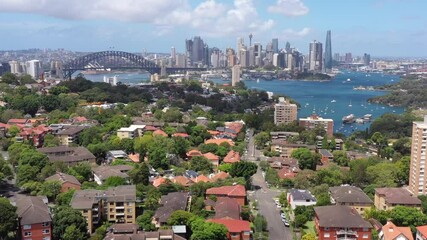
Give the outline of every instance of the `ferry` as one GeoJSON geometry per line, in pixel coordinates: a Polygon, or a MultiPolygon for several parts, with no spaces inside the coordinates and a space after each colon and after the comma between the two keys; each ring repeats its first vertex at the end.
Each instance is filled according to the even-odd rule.
{"type": "Polygon", "coordinates": [[[355,118],[354,114],[351,114],[342,118],[343,123],[352,123],[354,122],[354,118],[355,118]]]}
{"type": "Polygon", "coordinates": [[[359,87],[353,87],[353,90],[366,90],[366,88],[362,86],[357,86],[359,87]]]}

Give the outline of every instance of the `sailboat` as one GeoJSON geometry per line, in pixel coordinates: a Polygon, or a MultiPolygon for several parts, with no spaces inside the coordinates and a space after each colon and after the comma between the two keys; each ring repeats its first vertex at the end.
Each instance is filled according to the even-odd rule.
{"type": "Polygon", "coordinates": [[[352,107],[352,104],[350,100],[350,104],[347,106],[352,107]]]}

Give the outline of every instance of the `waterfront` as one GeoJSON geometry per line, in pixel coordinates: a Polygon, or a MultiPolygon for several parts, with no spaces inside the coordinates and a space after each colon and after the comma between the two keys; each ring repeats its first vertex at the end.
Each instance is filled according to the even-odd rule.
{"type": "MultiPolygon", "coordinates": [[[[399,81],[399,77],[394,75],[384,75],[380,73],[345,72],[337,75],[335,79],[330,81],[319,81],[273,80],[269,81],[263,80],[258,81],[250,80],[244,82],[248,88],[254,88],[272,92],[275,94],[283,94],[289,96],[298,102],[301,106],[298,113],[298,117],[308,117],[314,110],[319,115],[325,118],[332,118],[335,123],[334,131],[348,134],[357,130],[364,130],[369,127],[370,123],[360,124],[342,124],[342,117],[353,113],[356,117],[361,117],[366,114],[372,114],[373,120],[385,113],[401,113],[405,110],[401,107],[393,107],[377,104],[371,104],[367,102],[368,98],[387,93],[383,91],[359,91],[353,90],[354,87],[361,86],[376,86],[393,83],[399,81]]],[[[149,75],[145,73],[110,73],[106,74],[85,75],[85,77],[93,81],[102,81],[104,75],[110,77],[118,74],[120,82],[133,84],[149,80],[149,75]]],[[[218,79],[213,81],[219,84],[224,84],[230,82],[218,79]]]]}

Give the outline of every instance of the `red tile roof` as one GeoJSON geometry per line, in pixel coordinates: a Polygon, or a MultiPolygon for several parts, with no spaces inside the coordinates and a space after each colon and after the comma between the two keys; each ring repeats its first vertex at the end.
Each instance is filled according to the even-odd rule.
{"type": "Polygon", "coordinates": [[[212,177],[211,176],[211,181],[214,182],[221,179],[225,179],[229,177],[230,175],[228,173],[224,172],[220,172],[216,174],[212,177]]]}
{"type": "Polygon", "coordinates": [[[153,133],[153,137],[154,135],[158,135],[166,137],[169,135],[163,131],[159,129],[157,131],[156,129],[153,133]]]}
{"type": "Polygon", "coordinates": [[[153,126],[147,125],[145,128],[146,131],[156,131],[157,129],[157,128],[153,126]]]}
{"type": "Polygon", "coordinates": [[[382,227],[382,231],[384,235],[384,239],[387,240],[391,240],[396,239],[401,235],[405,236],[407,240],[413,240],[412,232],[411,231],[410,227],[398,227],[393,223],[390,221],[389,221],[382,227]]]}
{"type": "Polygon", "coordinates": [[[288,167],[284,167],[278,171],[278,175],[280,179],[292,179],[296,177],[294,176],[298,175],[294,172],[288,167]]]}
{"type": "Polygon", "coordinates": [[[206,221],[217,223],[219,224],[223,224],[227,228],[230,233],[236,233],[247,232],[251,231],[250,224],[249,222],[244,220],[226,219],[210,219],[206,221]]]}
{"type": "Polygon", "coordinates": [[[176,137],[180,137],[187,138],[190,136],[186,133],[175,133],[171,136],[176,137]]]}
{"type": "Polygon", "coordinates": [[[241,210],[240,204],[233,198],[226,197],[222,197],[217,199],[217,201],[214,208],[215,210],[215,214],[214,218],[217,219],[234,219],[241,220],[240,216],[241,210]]]}
{"type": "Polygon", "coordinates": [[[233,150],[232,150],[230,151],[229,151],[227,155],[224,158],[223,162],[228,163],[232,163],[239,162],[240,160],[240,156],[239,152],[237,152],[233,150]]]}
{"type": "Polygon", "coordinates": [[[209,178],[203,175],[200,175],[195,178],[192,178],[191,180],[196,183],[201,182],[209,182],[210,180],[209,178]]]}
{"type": "Polygon", "coordinates": [[[212,130],[208,130],[208,133],[213,136],[220,134],[220,132],[218,131],[212,130]]]}
{"type": "Polygon", "coordinates": [[[177,176],[172,179],[172,181],[173,183],[178,184],[182,186],[187,187],[193,184],[194,182],[187,178],[183,176],[177,176]]]}
{"type": "Polygon", "coordinates": [[[225,195],[231,197],[245,197],[246,195],[246,190],[244,186],[242,185],[235,185],[233,186],[226,186],[210,188],[206,190],[206,194],[209,195],[225,195]]]}
{"type": "Polygon", "coordinates": [[[219,145],[222,143],[226,142],[227,143],[231,146],[234,146],[235,145],[233,141],[229,139],[209,139],[205,141],[205,144],[211,144],[211,143],[219,145]]]}
{"type": "Polygon", "coordinates": [[[135,154],[128,154],[129,159],[132,160],[132,161],[137,163],[141,161],[139,159],[140,155],[141,154],[137,153],[135,154]]]}
{"type": "Polygon", "coordinates": [[[31,122],[27,119],[9,119],[8,123],[6,123],[12,125],[17,124],[25,124],[29,122],[31,122]]]}
{"type": "Polygon", "coordinates": [[[203,154],[204,157],[211,161],[219,161],[219,156],[216,155],[210,152],[203,154]]]}
{"type": "Polygon", "coordinates": [[[0,127],[5,127],[3,128],[9,129],[12,125],[7,124],[3,123],[0,123],[0,127]]]}
{"type": "Polygon", "coordinates": [[[84,122],[88,120],[86,117],[82,116],[76,116],[78,117],[74,117],[73,120],[76,122],[84,122]]]}
{"type": "Polygon", "coordinates": [[[415,228],[421,233],[421,235],[425,238],[427,238],[427,225],[423,225],[425,226],[419,226],[415,228]]]}
{"type": "Polygon", "coordinates": [[[199,150],[193,149],[186,153],[187,157],[201,156],[203,155],[199,150]]]}
{"type": "Polygon", "coordinates": [[[232,123],[227,123],[224,125],[228,128],[233,130],[237,133],[239,133],[243,127],[243,124],[238,122],[230,122],[232,123]]]}
{"type": "Polygon", "coordinates": [[[165,183],[166,183],[166,179],[162,177],[158,177],[160,178],[156,178],[153,182],[154,183],[152,183],[155,188],[156,186],[156,188],[165,183]]]}

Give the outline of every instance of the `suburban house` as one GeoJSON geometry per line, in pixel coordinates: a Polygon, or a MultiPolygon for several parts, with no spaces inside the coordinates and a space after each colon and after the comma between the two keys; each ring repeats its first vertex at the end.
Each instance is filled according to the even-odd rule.
{"type": "Polygon", "coordinates": [[[129,157],[127,153],[122,150],[111,150],[106,153],[106,159],[108,163],[111,163],[117,160],[121,160],[128,161],[129,159],[129,157]]]}
{"type": "Polygon", "coordinates": [[[413,207],[421,210],[421,200],[411,194],[407,189],[401,188],[376,188],[375,191],[375,197],[374,201],[375,207],[379,210],[390,210],[397,206],[402,206],[413,207]]]}
{"type": "Polygon", "coordinates": [[[216,223],[224,225],[227,229],[228,231],[227,236],[228,240],[247,240],[251,239],[252,231],[251,232],[250,222],[248,221],[243,220],[229,219],[224,218],[220,219],[211,219],[207,220],[207,221],[216,223]]]}
{"type": "Polygon", "coordinates": [[[334,240],[343,239],[366,240],[371,240],[372,238],[371,229],[372,231],[372,225],[367,221],[362,218],[355,209],[345,206],[334,205],[330,206],[314,207],[315,215],[315,226],[318,237],[319,240],[334,240]]]}
{"type": "Polygon", "coordinates": [[[187,158],[190,159],[193,157],[199,156],[203,156],[203,154],[199,151],[194,149],[192,150],[191,150],[186,153],[187,158]]]}
{"type": "Polygon", "coordinates": [[[387,221],[387,222],[382,228],[378,235],[379,239],[382,240],[414,240],[410,227],[398,227],[393,223],[391,221],[387,221]]]}
{"type": "Polygon", "coordinates": [[[219,161],[220,157],[215,154],[214,154],[210,152],[203,154],[203,157],[207,158],[212,164],[215,172],[216,172],[219,165],[219,161]]]}
{"type": "Polygon", "coordinates": [[[153,136],[157,136],[168,137],[168,134],[162,130],[160,129],[155,130],[152,134],[153,136]]]}
{"type": "Polygon", "coordinates": [[[57,181],[61,183],[61,192],[66,192],[71,189],[80,190],[81,188],[81,184],[74,176],[60,172],[57,172],[57,173],[45,179],[45,181],[57,181]]]}
{"type": "Polygon", "coordinates": [[[220,139],[209,139],[205,141],[205,144],[214,144],[219,145],[223,143],[227,143],[231,146],[234,146],[235,145],[234,141],[230,140],[232,139],[218,138],[220,139]]]}
{"type": "Polygon", "coordinates": [[[146,126],[144,125],[130,125],[129,127],[125,128],[124,127],[117,130],[117,136],[121,139],[127,138],[132,139],[137,138],[135,137],[143,136],[144,131],[146,126]]]}
{"type": "Polygon", "coordinates": [[[330,187],[329,190],[331,198],[331,202],[332,204],[349,206],[357,210],[359,214],[363,214],[364,210],[369,209],[373,206],[373,202],[360,188],[352,186],[340,186],[336,187],[330,187]]]}
{"type": "Polygon", "coordinates": [[[82,214],[86,219],[89,233],[91,233],[95,230],[94,225],[99,223],[103,216],[110,223],[136,223],[136,189],[135,185],[125,185],[106,189],[108,190],[97,190],[91,189],[76,191],[71,200],[70,204],[73,209],[80,210],[82,214]]]}
{"type": "Polygon", "coordinates": [[[228,154],[224,157],[223,162],[226,163],[232,163],[239,162],[240,160],[240,156],[239,152],[237,152],[233,150],[229,151],[228,154]]]}
{"type": "Polygon", "coordinates": [[[19,229],[18,234],[19,239],[23,239],[25,240],[29,239],[36,240],[46,240],[52,238],[52,219],[47,203],[47,199],[39,196],[26,196],[18,199],[16,203],[18,219],[19,220],[18,225],[19,229]]]}
{"type": "Polygon", "coordinates": [[[29,119],[9,119],[7,123],[8,125],[23,126],[32,126],[31,120],[29,119]]]}
{"type": "Polygon", "coordinates": [[[322,165],[326,165],[333,161],[333,154],[329,151],[325,149],[320,149],[319,152],[321,156],[321,161],[322,165]]]}
{"type": "Polygon", "coordinates": [[[312,206],[317,204],[316,199],[308,190],[294,189],[290,189],[287,194],[287,199],[292,209],[294,209],[298,206],[312,206]]]}
{"type": "Polygon", "coordinates": [[[158,227],[160,227],[166,224],[170,216],[174,211],[181,210],[186,210],[188,202],[189,194],[188,192],[171,192],[173,193],[168,193],[168,194],[161,197],[160,203],[162,206],[157,209],[153,217],[152,223],[158,227]]]}
{"type": "Polygon", "coordinates": [[[238,202],[234,199],[233,198],[223,197],[224,198],[219,198],[215,203],[214,207],[215,213],[214,219],[220,219],[224,218],[229,219],[236,219],[240,220],[241,207],[238,202]]]}
{"type": "Polygon", "coordinates": [[[77,143],[78,135],[87,127],[81,126],[67,126],[63,128],[65,129],[56,134],[59,138],[61,144],[64,145],[68,146],[72,143],[77,143]]]}
{"type": "Polygon", "coordinates": [[[422,225],[424,226],[420,226],[416,227],[416,240],[427,240],[427,225],[422,225]]]}
{"type": "Polygon", "coordinates": [[[234,198],[241,206],[245,205],[246,199],[246,190],[244,186],[242,185],[235,185],[233,186],[226,186],[210,188],[206,190],[206,195],[208,199],[211,196],[216,196],[218,200],[219,199],[223,197],[225,197],[234,198]]]}
{"type": "Polygon", "coordinates": [[[58,146],[56,147],[50,147],[40,148],[36,150],[40,152],[46,154],[49,159],[50,162],[54,162],[58,161],[66,163],[69,166],[75,165],[75,164],[83,162],[91,163],[95,163],[96,159],[96,158],[90,151],[83,147],[74,147],[62,146],[58,146]]]}
{"type": "Polygon", "coordinates": [[[104,166],[99,166],[92,169],[94,180],[98,185],[102,185],[104,181],[110,177],[120,177],[124,179],[128,182],[129,182],[129,175],[126,173],[133,169],[133,167],[129,165],[116,165],[112,166],[108,165],[102,165],[104,166]]]}

